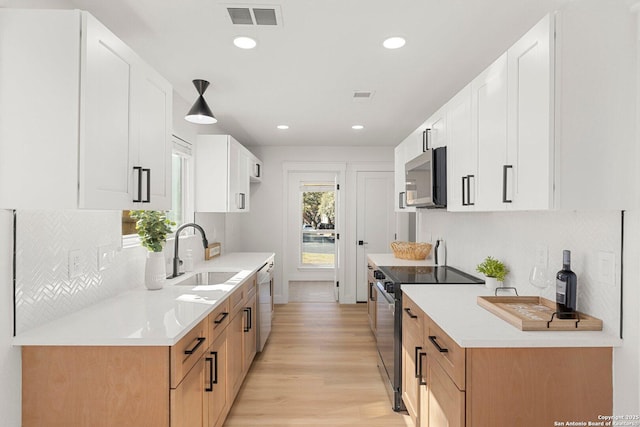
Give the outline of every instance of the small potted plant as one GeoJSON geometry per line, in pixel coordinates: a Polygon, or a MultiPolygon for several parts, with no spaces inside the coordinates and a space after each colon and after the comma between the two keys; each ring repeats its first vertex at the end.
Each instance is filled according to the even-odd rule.
{"type": "Polygon", "coordinates": [[[482,263],[477,265],[476,270],[484,275],[485,275],[485,286],[491,290],[495,290],[498,286],[497,282],[504,282],[505,276],[509,271],[502,262],[488,255],[482,263]]]}
{"type": "Polygon", "coordinates": [[[147,258],[145,266],[145,285],[148,289],[153,290],[162,288],[166,279],[166,268],[165,259],[163,251],[167,234],[172,232],[172,227],[176,224],[167,218],[164,211],[138,210],[132,210],[129,214],[136,222],[136,229],[141,241],[141,245],[147,249],[147,258]]]}

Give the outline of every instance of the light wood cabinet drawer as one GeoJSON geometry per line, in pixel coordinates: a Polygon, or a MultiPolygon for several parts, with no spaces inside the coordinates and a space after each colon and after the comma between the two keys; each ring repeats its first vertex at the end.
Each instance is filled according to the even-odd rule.
{"type": "Polygon", "coordinates": [[[257,275],[254,274],[254,275],[250,277],[245,285],[245,295],[248,300],[250,298],[257,293],[257,275]]]}
{"type": "Polygon", "coordinates": [[[224,302],[213,311],[208,317],[208,337],[211,343],[217,338],[226,327],[229,323],[230,319],[230,305],[229,300],[227,297],[224,302]]]}
{"type": "Polygon", "coordinates": [[[423,323],[425,318],[428,317],[424,313],[410,298],[403,296],[403,302],[402,325],[403,329],[408,328],[411,334],[418,334],[421,338],[423,334],[423,323]]]}
{"type": "Polygon", "coordinates": [[[466,349],[459,346],[434,322],[429,319],[427,328],[425,328],[425,339],[426,351],[432,359],[437,361],[456,384],[460,390],[465,390],[465,375],[466,349]]]}
{"type": "Polygon", "coordinates": [[[208,325],[207,319],[202,321],[175,345],[170,348],[171,378],[171,388],[176,388],[183,378],[196,363],[209,346],[207,333],[208,325]]]}
{"type": "Polygon", "coordinates": [[[465,392],[459,390],[442,368],[441,364],[431,359],[428,363],[428,370],[427,392],[428,390],[427,403],[428,409],[427,426],[465,427],[465,415],[466,400],[465,392]]]}
{"type": "Polygon", "coordinates": [[[237,288],[228,298],[230,306],[230,310],[232,317],[241,309],[246,298],[246,282],[237,288]]]}

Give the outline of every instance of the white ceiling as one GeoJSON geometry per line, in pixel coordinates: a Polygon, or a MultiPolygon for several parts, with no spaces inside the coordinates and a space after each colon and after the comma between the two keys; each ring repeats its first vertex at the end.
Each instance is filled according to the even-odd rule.
{"type": "Polygon", "coordinates": [[[565,0],[281,0],[277,2],[258,2],[226,0],[0,0],[0,6],[23,7],[75,7],[89,11],[129,45],[173,84],[175,90],[190,106],[197,96],[190,80],[200,78],[212,82],[204,96],[219,121],[217,125],[200,125],[200,133],[230,133],[245,145],[310,145],[394,146],[400,142],[432,113],[503,52],[546,13],[559,7],[565,0]],[[232,26],[226,9],[227,5],[276,5],[281,7],[283,22],[279,28],[232,26]],[[257,49],[241,50],[232,45],[232,41],[236,35],[248,35],[258,40],[257,49]],[[380,43],[390,35],[401,35],[407,39],[406,47],[387,51],[380,43]],[[374,97],[368,102],[353,102],[354,90],[376,91],[374,97]],[[352,124],[363,124],[365,128],[359,131],[351,130],[352,124]],[[277,124],[289,124],[287,132],[276,129],[277,124]]]}

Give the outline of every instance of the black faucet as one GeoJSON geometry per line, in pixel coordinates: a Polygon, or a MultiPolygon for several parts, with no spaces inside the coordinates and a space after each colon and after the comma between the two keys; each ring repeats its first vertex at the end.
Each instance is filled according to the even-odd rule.
{"type": "Polygon", "coordinates": [[[169,278],[174,278],[184,273],[179,273],[179,266],[182,262],[179,257],[179,235],[182,230],[188,227],[192,227],[196,229],[201,233],[202,237],[203,245],[206,251],[208,245],[208,241],[205,232],[203,228],[197,224],[193,223],[189,223],[181,225],[176,231],[175,234],[174,259],[173,257],[173,270],[172,274],[169,278]]]}

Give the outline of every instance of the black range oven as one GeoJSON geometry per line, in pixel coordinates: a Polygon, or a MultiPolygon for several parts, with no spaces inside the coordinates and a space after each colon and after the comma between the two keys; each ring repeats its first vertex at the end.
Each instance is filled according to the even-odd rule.
{"type": "Polygon", "coordinates": [[[406,410],[401,398],[402,390],[402,296],[401,285],[445,285],[468,284],[483,284],[484,281],[452,267],[446,266],[384,266],[377,269],[374,273],[377,297],[376,306],[376,319],[377,325],[376,336],[379,359],[379,367],[382,374],[389,382],[388,390],[392,400],[392,407],[394,411],[406,410]]]}

